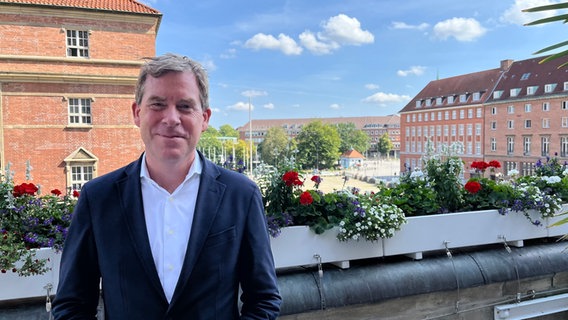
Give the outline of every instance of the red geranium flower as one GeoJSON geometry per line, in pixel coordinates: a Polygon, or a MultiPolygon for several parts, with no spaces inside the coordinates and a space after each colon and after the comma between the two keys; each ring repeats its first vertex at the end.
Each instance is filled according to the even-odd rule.
{"type": "Polygon", "coordinates": [[[304,191],[300,196],[300,204],[304,205],[308,205],[312,203],[313,203],[313,198],[310,192],[308,191],[304,191]]]}
{"type": "Polygon", "coordinates": [[[52,189],[50,193],[56,196],[58,196],[62,194],[62,192],[58,189],[52,189]]]}
{"type": "Polygon", "coordinates": [[[488,164],[489,167],[498,168],[502,167],[501,166],[501,164],[497,161],[495,160],[491,160],[488,164]]]}
{"type": "Polygon", "coordinates": [[[479,171],[484,172],[489,166],[489,164],[487,162],[483,161],[475,161],[471,163],[471,168],[473,168],[479,171]]]}
{"type": "Polygon", "coordinates": [[[19,185],[13,187],[13,193],[14,197],[19,197],[27,194],[28,195],[33,195],[38,191],[38,187],[33,184],[34,183],[23,183],[19,185]]]}
{"type": "Polygon", "coordinates": [[[468,181],[465,185],[464,187],[469,193],[474,194],[478,193],[481,189],[482,188],[480,183],[476,181],[468,181]]]}
{"type": "Polygon", "coordinates": [[[80,194],[79,191],[75,190],[74,189],[72,194],[74,198],[75,197],[78,198],[80,194]]]}
{"type": "Polygon", "coordinates": [[[314,175],[313,177],[312,175],[311,181],[312,181],[317,184],[320,184],[322,180],[320,176],[314,175]]]}
{"type": "Polygon", "coordinates": [[[299,175],[298,172],[294,171],[288,171],[283,175],[282,179],[288,187],[289,186],[297,185],[301,185],[304,183],[299,179],[299,175]]]}

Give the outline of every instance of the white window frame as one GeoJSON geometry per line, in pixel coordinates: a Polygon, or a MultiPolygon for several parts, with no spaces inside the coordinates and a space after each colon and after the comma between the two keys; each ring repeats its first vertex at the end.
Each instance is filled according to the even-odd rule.
{"type": "Polygon", "coordinates": [[[67,57],[76,57],[89,58],[89,30],[78,30],[66,29],[66,35],[67,57]]]}
{"type": "Polygon", "coordinates": [[[68,98],[68,124],[71,126],[92,126],[92,115],[91,98],[68,98]]]}
{"type": "Polygon", "coordinates": [[[550,111],[550,102],[543,102],[542,107],[542,111],[546,111],[544,112],[550,111]]]}
{"type": "Polygon", "coordinates": [[[543,118],[542,121],[542,128],[550,128],[550,119],[548,118],[543,118]]]}
{"type": "Polygon", "coordinates": [[[94,175],[95,168],[93,164],[72,164],[71,167],[70,177],[71,185],[71,190],[75,190],[80,191],[83,185],[87,182],[93,179],[94,175]]]}
{"type": "Polygon", "coordinates": [[[548,136],[541,136],[541,156],[548,156],[550,153],[550,137],[548,136]]]}

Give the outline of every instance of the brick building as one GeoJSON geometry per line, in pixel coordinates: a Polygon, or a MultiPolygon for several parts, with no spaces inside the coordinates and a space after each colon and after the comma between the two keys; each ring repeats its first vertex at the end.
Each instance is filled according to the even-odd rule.
{"type": "Polygon", "coordinates": [[[436,151],[455,142],[463,142],[464,150],[463,158],[467,170],[472,161],[485,161],[496,160],[504,164],[503,173],[515,168],[523,174],[532,172],[535,161],[557,154],[562,158],[568,158],[568,69],[557,67],[568,59],[564,58],[543,64],[538,63],[542,57],[519,61],[503,60],[499,68],[432,81],[401,110],[401,170],[412,168],[421,167],[421,159],[426,151],[427,144],[432,143],[436,151]]]}
{"type": "Polygon", "coordinates": [[[130,108],[134,98],[134,86],[143,58],[155,55],[155,41],[162,15],[158,11],[132,0],[110,0],[90,1],[68,0],[0,0],[0,167],[5,168],[9,163],[15,174],[15,183],[25,182],[26,160],[32,165],[32,182],[42,185],[45,193],[54,188],[65,189],[79,189],[84,182],[117,168],[137,158],[144,149],[133,121],[130,108]]]}
{"type": "Polygon", "coordinates": [[[296,137],[300,132],[303,126],[315,120],[319,120],[326,124],[353,123],[358,130],[361,130],[369,136],[371,147],[370,151],[374,149],[381,136],[387,132],[394,146],[391,156],[398,156],[400,148],[400,119],[399,115],[388,115],[386,116],[346,117],[326,118],[304,118],[282,119],[266,119],[252,120],[252,128],[249,128],[249,122],[237,129],[241,140],[249,141],[250,131],[252,131],[253,143],[257,145],[263,141],[266,134],[270,128],[278,126],[283,128],[287,133],[290,138],[296,137]]]}

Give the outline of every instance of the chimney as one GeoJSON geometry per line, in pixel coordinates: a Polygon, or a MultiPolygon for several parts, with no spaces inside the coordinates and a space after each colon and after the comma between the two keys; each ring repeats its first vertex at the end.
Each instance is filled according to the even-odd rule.
{"type": "Polygon", "coordinates": [[[514,61],[515,60],[509,59],[505,60],[502,60],[500,64],[500,67],[502,71],[506,71],[510,68],[514,61]]]}

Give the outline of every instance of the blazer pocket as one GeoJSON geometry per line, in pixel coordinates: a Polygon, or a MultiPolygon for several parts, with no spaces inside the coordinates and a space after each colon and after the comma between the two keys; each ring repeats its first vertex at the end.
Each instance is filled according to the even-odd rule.
{"type": "Polygon", "coordinates": [[[209,235],[204,245],[204,248],[207,248],[216,246],[221,245],[225,243],[232,242],[236,237],[236,229],[234,226],[219,232],[209,235]]]}

